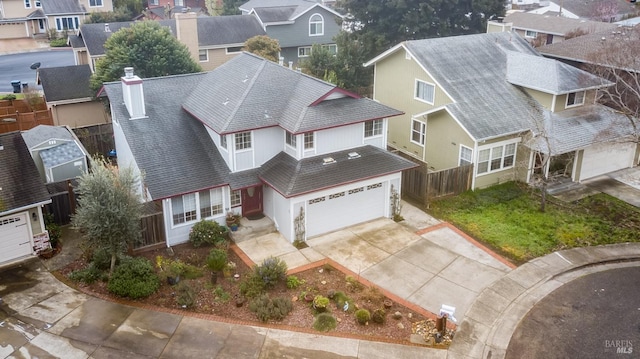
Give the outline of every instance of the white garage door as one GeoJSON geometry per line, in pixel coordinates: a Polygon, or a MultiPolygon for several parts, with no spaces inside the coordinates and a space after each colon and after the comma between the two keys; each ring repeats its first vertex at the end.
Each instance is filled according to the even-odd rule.
{"type": "Polygon", "coordinates": [[[633,163],[633,159],[635,152],[635,144],[631,143],[610,143],[606,144],[602,144],[590,147],[584,150],[580,180],[585,180],[592,177],[622,169],[632,167],[633,163]]]}
{"type": "Polygon", "coordinates": [[[307,237],[311,237],[326,233],[377,218],[383,217],[385,212],[385,203],[387,182],[382,182],[371,185],[351,188],[343,191],[320,197],[307,201],[306,228],[307,237]]]}
{"type": "Polygon", "coordinates": [[[32,254],[31,242],[29,237],[29,233],[27,225],[27,213],[22,213],[4,217],[0,217],[0,263],[28,255],[32,254]]]}

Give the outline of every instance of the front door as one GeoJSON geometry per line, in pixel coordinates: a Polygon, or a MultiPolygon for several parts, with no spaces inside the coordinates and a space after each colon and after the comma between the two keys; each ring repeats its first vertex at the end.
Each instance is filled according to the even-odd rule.
{"type": "Polygon", "coordinates": [[[41,33],[45,33],[45,20],[43,19],[38,19],[38,32],[41,33]]]}
{"type": "Polygon", "coordinates": [[[252,187],[241,190],[242,202],[242,214],[245,218],[250,215],[261,214],[263,210],[262,203],[262,186],[260,185],[258,186],[252,187]]]}

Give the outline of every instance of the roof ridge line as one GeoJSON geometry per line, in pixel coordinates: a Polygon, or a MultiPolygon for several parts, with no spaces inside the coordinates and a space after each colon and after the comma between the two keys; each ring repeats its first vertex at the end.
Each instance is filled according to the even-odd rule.
{"type": "Polygon", "coordinates": [[[251,79],[246,89],[238,102],[238,103],[232,112],[227,118],[223,127],[222,132],[224,132],[230,124],[232,119],[238,111],[240,107],[243,103],[256,81],[259,76],[264,69],[268,60],[263,59],[262,62],[251,79]]]}

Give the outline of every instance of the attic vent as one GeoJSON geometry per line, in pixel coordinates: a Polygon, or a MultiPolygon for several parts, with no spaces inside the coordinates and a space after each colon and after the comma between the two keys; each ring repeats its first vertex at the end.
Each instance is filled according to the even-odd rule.
{"type": "Polygon", "coordinates": [[[358,154],[360,153],[355,152],[351,152],[349,153],[348,154],[348,159],[354,159],[362,157],[358,154]]]}
{"type": "Polygon", "coordinates": [[[104,26],[104,31],[107,32],[111,32],[110,27],[108,23],[105,23],[104,26]]]}
{"type": "Polygon", "coordinates": [[[326,157],[324,158],[323,159],[323,165],[332,164],[332,163],[336,163],[335,159],[334,159],[331,157],[326,157]]]}

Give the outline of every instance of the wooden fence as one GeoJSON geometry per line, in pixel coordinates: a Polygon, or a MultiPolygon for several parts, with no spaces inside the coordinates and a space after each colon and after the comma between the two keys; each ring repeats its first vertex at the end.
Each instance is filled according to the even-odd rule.
{"type": "Polygon", "coordinates": [[[402,178],[402,195],[408,197],[425,205],[432,199],[446,196],[457,195],[467,190],[471,189],[473,170],[473,165],[467,165],[444,170],[431,172],[425,163],[418,163],[419,167],[403,171],[402,178]]]}
{"type": "Polygon", "coordinates": [[[142,232],[141,241],[134,244],[132,250],[134,253],[157,248],[166,245],[162,207],[161,207],[160,203],[152,202],[146,202],[143,207],[143,215],[140,220],[140,224],[142,232]]]}
{"type": "Polygon", "coordinates": [[[53,118],[51,111],[47,109],[43,102],[38,102],[32,105],[25,100],[0,100],[0,133],[6,133],[16,131],[25,131],[40,125],[54,125],[53,118]]]}
{"type": "Polygon", "coordinates": [[[109,151],[115,148],[113,133],[113,128],[111,124],[100,124],[102,125],[97,125],[73,129],[75,134],[91,156],[98,154],[102,155],[107,158],[109,151]]]}
{"type": "Polygon", "coordinates": [[[69,181],[65,181],[47,184],[47,189],[51,196],[52,203],[45,206],[46,211],[52,214],[55,223],[59,225],[65,225],[70,223],[71,217],[75,212],[77,196],[73,191],[73,187],[77,186],[77,183],[74,179],[69,181]]]}

